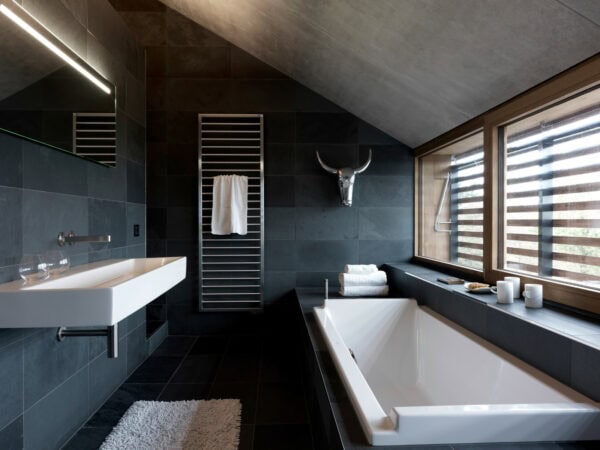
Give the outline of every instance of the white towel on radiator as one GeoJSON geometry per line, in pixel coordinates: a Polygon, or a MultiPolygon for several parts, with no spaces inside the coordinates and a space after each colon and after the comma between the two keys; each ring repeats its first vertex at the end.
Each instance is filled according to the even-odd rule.
{"type": "Polygon", "coordinates": [[[359,265],[353,265],[349,264],[344,266],[344,273],[350,273],[363,274],[377,272],[378,270],[377,266],[375,264],[359,265]]]}
{"type": "Polygon", "coordinates": [[[339,284],[342,286],[382,286],[387,284],[387,277],[385,271],[378,271],[373,273],[363,274],[341,273],[339,275],[339,284]]]}
{"type": "Polygon", "coordinates": [[[212,234],[217,235],[226,235],[234,233],[245,235],[247,234],[248,176],[230,175],[220,175],[213,178],[213,195],[211,229],[212,234]]]}
{"type": "Polygon", "coordinates": [[[378,296],[387,296],[389,292],[389,289],[387,285],[382,286],[341,286],[339,291],[340,295],[348,297],[378,296]]]}

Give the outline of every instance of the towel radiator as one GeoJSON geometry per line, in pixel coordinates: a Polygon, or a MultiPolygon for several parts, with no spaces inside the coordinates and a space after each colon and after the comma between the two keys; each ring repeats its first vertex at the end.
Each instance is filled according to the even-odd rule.
{"type": "Polygon", "coordinates": [[[264,162],[263,135],[264,123],[262,114],[199,114],[199,259],[200,263],[199,290],[199,311],[254,311],[263,309],[264,263],[264,162]],[[248,235],[233,234],[221,236],[211,234],[213,180],[215,176],[230,174],[244,175],[248,177],[248,235]]]}

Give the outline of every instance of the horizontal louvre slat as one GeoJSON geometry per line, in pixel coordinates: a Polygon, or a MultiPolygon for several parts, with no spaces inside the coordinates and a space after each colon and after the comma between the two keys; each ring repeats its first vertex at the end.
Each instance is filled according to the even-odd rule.
{"type": "Polygon", "coordinates": [[[456,188],[452,188],[451,191],[454,194],[462,193],[467,192],[479,190],[483,189],[483,184],[478,184],[476,185],[472,185],[456,188]]]}
{"type": "MultiPolygon", "coordinates": [[[[581,183],[583,184],[570,185],[557,187],[553,187],[542,190],[543,194],[547,196],[565,194],[584,193],[600,191],[600,183],[581,183]]],[[[540,195],[540,190],[532,190],[507,193],[507,199],[533,197],[540,195]]]]}
{"type": "Polygon", "coordinates": [[[519,270],[536,274],[538,273],[538,268],[536,265],[532,265],[519,262],[515,261],[511,261],[509,260],[506,264],[507,267],[513,269],[519,270]]]}
{"type": "Polygon", "coordinates": [[[475,197],[461,198],[460,200],[460,204],[466,204],[478,202],[482,202],[483,200],[483,196],[477,196],[475,197]]]}
{"type": "Polygon", "coordinates": [[[477,174],[465,175],[458,175],[452,178],[453,185],[457,183],[462,182],[479,179],[483,178],[482,177],[482,173],[475,173],[477,174]]]}
{"type": "MultiPolygon", "coordinates": [[[[555,228],[600,228],[600,219],[559,219],[555,220],[550,220],[543,224],[555,228]]],[[[540,225],[540,222],[536,219],[512,219],[507,221],[507,226],[536,227],[540,225]]]]}
{"type": "Polygon", "coordinates": [[[571,169],[557,170],[529,176],[517,178],[510,178],[510,171],[508,175],[507,185],[511,185],[535,181],[541,181],[553,179],[559,179],[563,177],[593,173],[600,171],[600,164],[595,164],[571,169]]]}
{"type": "Polygon", "coordinates": [[[459,239],[458,243],[458,247],[461,248],[467,248],[474,249],[483,250],[483,244],[481,243],[475,243],[460,241],[459,239]]]}
{"type": "Polygon", "coordinates": [[[556,252],[552,252],[552,260],[571,262],[581,264],[600,266],[600,257],[596,257],[592,256],[577,254],[569,254],[556,252]]]}
{"type": "Polygon", "coordinates": [[[593,210],[600,209],[600,201],[583,201],[579,202],[559,203],[552,203],[544,205],[516,205],[507,207],[507,213],[526,212],[549,211],[574,211],[593,210]]]}
{"type": "MultiPolygon", "coordinates": [[[[553,155],[553,162],[557,162],[571,159],[575,157],[590,155],[595,155],[598,151],[597,147],[589,148],[570,152],[563,154],[553,155]]],[[[538,166],[546,160],[546,158],[537,158],[533,160],[523,163],[515,164],[511,164],[509,159],[507,167],[508,174],[512,171],[538,166]]]]}
{"type": "Polygon", "coordinates": [[[600,281],[600,277],[594,275],[581,273],[558,269],[552,269],[552,276],[559,277],[577,281],[600,281]]]}
{"type": "MultiPolygon", "coordinates": [[[[600,238],[587,237],[573,236],[553,236],[551,240],[553,244],[560,244],[580,246],[595,247],[600,247],[600,238]]],[[[532,242],[536,242],[539,240],[539,236],[535,235],[521,234],[507,234],[507,240],[515,241],[532,242]]]]}
{"type": "Polygon", "coordinates": [[[537,258],[538,256],[538,250],[525,249],[521,248],[509,247],[506,250],[506,251],[508,255],[516,255],[527,256],[537,258]]]}
{"type": "Polygon", "coordinates": [[[483,238],[483,232],[481,231],[468,231],[458,230],[457,232],[458,236],[471,237],[483,238]]]}
{"type": "Polygon", "coordinates": [[[457,222],[458,225],[483,225],[483,220],[479,219],[458,219],[457,222]]]}
{"type": "Polygon", "coordinates": [[[462,214],[483,214],[483,208],[461,208],[463,209],[458,209],[457,212],[459,215],[462,214]]]}
{"type": "Polygon", "coordinates": [[[462,252],[458,252],[457,255],[458,258],[462,258],[467,260],[478,261],[476,262],[481,262],[483,261],[483,257],[479,255],[476,255],[462,252]]]}

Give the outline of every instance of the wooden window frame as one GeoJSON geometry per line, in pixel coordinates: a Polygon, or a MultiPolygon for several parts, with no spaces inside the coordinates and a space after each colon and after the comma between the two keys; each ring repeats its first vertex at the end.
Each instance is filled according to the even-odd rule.
{"type": "Polygon", "coordinates": [[[600,290],[521,273],[499,267],[498,250],[500,244],[499,223],[503,216],[499,209],[499,197],[502,193],[499,186],[499,147],[498,138],[499,128],[509,123],[594,87],[600,86],[600,53],[544,82],[415,149],[414,153],[415,169],[414,261],[436,265],[441,268],[459,272],[471,278],[482,278],[489,283],[493,283],[507,276],[519,276],[522,283],[540,283],[544,285],[544,298],[552,301],[600,315],[600,290]],[[482,129],[484,134],[484,227],[483,272],[418,255],[419,232],[419,159],[482,129]]]}

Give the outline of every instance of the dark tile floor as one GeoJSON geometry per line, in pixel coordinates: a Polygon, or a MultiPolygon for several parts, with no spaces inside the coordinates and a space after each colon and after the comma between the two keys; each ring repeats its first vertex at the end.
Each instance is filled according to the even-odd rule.
{"type": "Polygon", "coordinates": [[[70,450],[97,449],[131,404],[138,400],[158,400],[167,401],[222,398],[236,398],[242,401],[242,424],[239,450],[296,449],[301,450],[313,448],[312,440],[299,364],[300,357],[295,345],[284,338],[248,335],[244,336],[170,336],[161,345],[129,378],[63,448],[70,450]]]}

